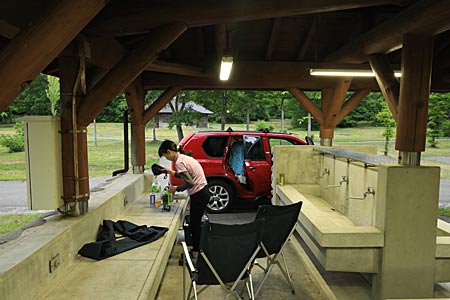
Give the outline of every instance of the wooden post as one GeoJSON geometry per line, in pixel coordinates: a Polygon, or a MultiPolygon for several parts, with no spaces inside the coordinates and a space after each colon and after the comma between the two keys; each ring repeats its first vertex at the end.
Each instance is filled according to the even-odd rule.
{"type": "Polygon", "coordinates": [[[321,108],[324,115],[324,122],[320,124],[320,145],[323,146],[332,146],[332,140],[334,136],[334,122],[325,122],[326,115],[325,115],[328,110],[329,112],[329,108],[330,108],[333,95],[333,89],[323,89],[322,92],[322,103],[321,108]]]}
{"type": "Polygon", "coordinates": [[[74,56],[73,52],[68,49],[59,57],[60,91],[61,96],[60,105],[61,109],[62,159],[63,193],[63,198],[66,205],[66,213],[73,215],[83,214],[87,212],[87,202],[89,198],[89,185],[87,143],[87,134],[85,126],[78,126],[77,121],[76,108],[82,95],[78,92],[72,92],[80,89],[73,87],[80,84],[77,79],[80,66],[78,58],[74,56]]]}
{"type": "Polygon", "coordinates": [[[144,170],[144,166],[146,161],[145,154],[145,125],[143,122],[143,117],[145,92],[142,84],[138,78],[125,90],[125,94],[128,106],[130,108],[131,120],[131,154],[133,170],[133,174],[142,174],[144,170]]]}
{"type": "Polygon", "coordinates": [[[420,165],[420,154],[425,150],[428,109],[431,75],[433,48],[432,36],[426,35],[417,35],[409,34],[404,36],[402,55],[402,77],[400,85],[400,92],[398,112],[396,142],[396,150],[399,150],[399,163],[405,165],[420,165]]]}

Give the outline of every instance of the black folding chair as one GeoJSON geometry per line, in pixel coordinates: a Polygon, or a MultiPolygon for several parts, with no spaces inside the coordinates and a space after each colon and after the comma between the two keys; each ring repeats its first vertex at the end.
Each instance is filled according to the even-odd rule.
{"type": "Polygon", "coordinates": [[[250,299],[254,299],[253,287],[251,275],[249,269],[257,254],[260,250],[264,223],[264,219],[259,219],[251,223],[235,225],[230,225],[210,223],[207,221],[202,224],[199,254],[196,260],[191,259],[186,243],[182,242],[185,262],[190,276],[191,282],[187,297],[186,298],[185,276],[185,272],[183,268],[183,299],[191,299],[192,289],[196,300],[199,294],[210,285],[219,285],[224,288],[227,293],[224,299],[232,295],[238,299],[242,299],[236,289],[239,282],[244,279],[250,299]],[[197,291],[197,285],[205,285],[201,289],[197,291]]]}
{"type": "Polygon", "coordinates": [[[258,209],[255,220],[263,219],[265,220],[264,231],[261,246],[261,250],[257,253],[257,258],[264,258],[265,256],[267,262],[265,266],[261,265],[258,261],[255,260],[254,265],[260,267],[264,272],[264,276],[255,293],[255,296],[257,296],[274,266],[278,266],[282,272],[282,273],[290,285],[292,293],[295,294],[295,290],[291,278],[283,253],[282,252],[295,228],[295,225],[298,219],[302,204],[301,201],[294,204],[283,206],[261,205],[258,209]],[[280,260],[283,260],[284,269],[281,264],[280,260]]]}

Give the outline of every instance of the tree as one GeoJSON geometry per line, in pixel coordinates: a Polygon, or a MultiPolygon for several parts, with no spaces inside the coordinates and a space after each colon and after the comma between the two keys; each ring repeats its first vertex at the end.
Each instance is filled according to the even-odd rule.
{"type": "Polygon", "coordinates": [[[392,137],[393,137],[394,133],[395,121],[390,111],[385,102],[383,102],[383,109],[376,115],[377,121],[385,127],[385,129],[382,134],[383,137],[385,137],[384,155],[388,155],[389,149],[389,142],[392,137]]]}
{"type": "Polygon", "coordinates": [[[43,74],[39,74],[36,78],[12,103],[9,108],[11,113],[15,116],[32,115],[51,115],[49,104],[48,106],[49,101],[46,95],[46,91],[48,83],[47,80],[47,76],[43,74]]]}
{"type": "Polygon", "coordinates": [[[119,123],[123,122],[123,112],[128,108],[124,93],[122,93],[117,96],[106,106],[103,109],[96,118],[96,121],[101,122],[112,122],[119,123]]]}
{"type": "Polygon", "coordinates": [[[190,101],[192,101],[190,97],[193,92],[191,91],[181,91],[171,102],[170,100],[169,105],[172,111],[172,115],[169,119],[169,128],[176,126],[177,133],[179,141],[184,137],[182,126],[184,124],[188,126],[194,125],[195,121],[201,117],[201,114],[195,112],[187,103],[190,101]]]}
{"type": "Polygon", "coordinates": [[[450,106],[449,102],[450,98],[450,94],[432,93],[430,96],[429,101],[428,120],[427,129],[428,141],[431,147],[437,147],[437,138],[438,138],[444,135],[448,136],[450,132],[450,122],[449,118],[450,112],[450,106]]]}
{"type": "Polygon", "coordinates": [[[51,106],[51,107],[50,111],[53,116],[56,116],[57,112],[57,104],[60,98],[60,91],[59,80],[57,77],[51,76],[47,76],[48,85],[46,91],[47,98],[49,99],[51,106]]]}

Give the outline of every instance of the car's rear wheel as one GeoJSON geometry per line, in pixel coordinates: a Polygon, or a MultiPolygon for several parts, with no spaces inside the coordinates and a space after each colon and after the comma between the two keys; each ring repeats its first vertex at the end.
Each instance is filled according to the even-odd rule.
{"type": "Polygon", "coordinates": [[[207,211],[213,213],[222,213],[228,210],[231,204],[234,199],[234,190],[230,184],[222,180],[213,179],[208,182],[208,186],[210,194],[210,200],[207,205],[207,211]]]}

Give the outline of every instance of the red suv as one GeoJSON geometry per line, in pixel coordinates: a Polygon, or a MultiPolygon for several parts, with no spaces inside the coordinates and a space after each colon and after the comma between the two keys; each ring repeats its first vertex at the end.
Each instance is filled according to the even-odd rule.
{"type": "MultiPolygon", "coordinates": [[[[226,131],[202,131],[189,134],[180,141],[179,146],[187,153],[192,153],[192,157],[198,160],[202,166],[207,179],[211,198],[206,210],[213,213],[224,212],[229,209],[231,203],[239,199],[266,199],[272,196],[271,187],[272,147],[276,145],[306,145],[306,142],[291,134],[267,132],[267,130],[261,131],[234,131],[230,129],[226,131]]],[[[173,177],[171,181],[173,185],[182,185],[181,180],[173,177]]]]}

